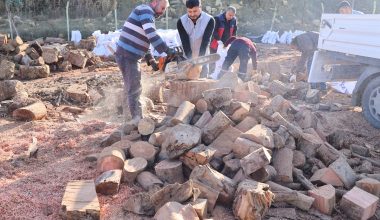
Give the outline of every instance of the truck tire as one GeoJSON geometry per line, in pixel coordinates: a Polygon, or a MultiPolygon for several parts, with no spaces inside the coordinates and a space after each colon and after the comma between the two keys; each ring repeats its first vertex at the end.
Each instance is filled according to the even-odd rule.
{"type": "Polygon", "coordinates": [[[363,114],[367,121],[374,127],[380,129],[380,77],[376,77],[367,85],[363,93],[362,98],[362,106],[363,114]]]}

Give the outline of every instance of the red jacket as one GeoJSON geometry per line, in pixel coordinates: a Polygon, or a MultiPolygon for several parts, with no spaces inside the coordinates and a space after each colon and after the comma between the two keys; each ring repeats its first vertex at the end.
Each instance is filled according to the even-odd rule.
{"type": "MultiPolygon", "coordinates": [[[[225,13],[224,13],[215,17],[215,27],[213,37],[213,39],[211,43],[210,48],[215,50],[218,48],[218,44],[217,41],[221,39],[228,23],[225,17],[225,13]]],[[[229,22],[230,27],[229,36],[229,37],[236,36],[237,28],[237,21],[235,17],[229,22]]]]}

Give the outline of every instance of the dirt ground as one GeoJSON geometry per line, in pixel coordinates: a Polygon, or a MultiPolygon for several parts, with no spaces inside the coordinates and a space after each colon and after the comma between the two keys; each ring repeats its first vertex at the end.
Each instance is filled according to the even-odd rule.
{"type": "MultiPolygon", "coordinates": [[[[95,179],[96,163],[85,160],[87,155],[100,152],[99,144],[102,139],[119,127],[123,119],[117,106],[120,101],[115,95],[117,88],[121,88],[121,77],[117,67],[100,70],[92,73],[87,70],[76,70],[69,73],[55,73],[49,78],[28,81],[24,82],[30,96],[42,99],[48,108],[48,117],[42,121],[24,122],[15,121],[6,114],[0,120],[0,219],[59,219],[60,204],[67,182],[75,180],[95,179]],[[58,107],[53,105],[57,100],[63,88],[74,83],[86,83],[97,91],[101,89],[106,97],[99,101],[95,106],[83,105],[76,105],[87,109],[81,116],[62,113],[62,106],[58,107]],[[32,137],[37,137],[39,149],[37,158],[27,158],[26,153],[29,145],[32,141],[32,137]]],[[[358,143],[366,142],[374,147],[373,156],[380,161],[380,132],[368,124],[361,115],[360,108],[349,107],[350,97],[344,94],[339,94],[329,89],[328,93],[322,98],[322,103],[338,103],[342,105],[341,110],[333,112],[329,111],[323,111],[319,112],[324,119],[327,132],[331,132],[337,129],[343,129],[354,135],[358,143]]],[[[128,196],[141,190],[140,186],[122,184],[118,194],[111,196],[98,195],[101,207],[101,219],[150,219],[148,218],[122,212],[122,203],[128,196]]],[[[291,50],[286,46],[277,46],[259,45],[259,61],[275,61],[280,63],[284,73],[289,70],[299,53],[291,50]]],[[[219,205],[212,214],[217,219],[233,219],[232,213],[219,205]]],[[[319,219],[300,211],[298,213],[298,219],[319,219]]],[[[309,108],[311,107],[299,100],[291,100],[300,107],[309,108]]],[[[144,76],[148,80],[151,75],[149,69],[143,68],[144,76]]],[[[336,213],[333,219],[344,219],[345,217],[336,213]]],[[[61,105],[73,105],[63,100],[61,105]]],[[[380,171],[375,169],[375,173],[380,171]]]]}

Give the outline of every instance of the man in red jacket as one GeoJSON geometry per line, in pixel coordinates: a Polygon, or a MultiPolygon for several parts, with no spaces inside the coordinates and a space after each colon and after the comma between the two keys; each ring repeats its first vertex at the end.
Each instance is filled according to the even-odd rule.
{"type": "Polygon", "coordinates": [[[219,74],[219,78],[226,73],[237,57],[239,57],[240,63],[238,76],[244,81],[248,80],[247,73],[249,59],[252,59],[252,66],[253,70],[257,70],[257,57],[255,44],[249,39],[245,37],[232,37],[224,44],[226,48],[230,44],[231,44],[226,57],[222,66],[221,74],[219,74]]]}
{"type": "MultiPolygon", "coordinates": [[[[236,9],[235,7],[229,6],[225,11],[225,12],[215,17],[214,16],[215,22],[215,28],[213,33],[213,37],[210,46],[210,54],[216,53],[218,48],[219,42],[220,42],[224,44],[230,37],[235,36],[236,36],[237,30],[237,28],[236,9]]],[[[211,65],[210,66],[210,73],[212,73],[213,72],[215,68],[215,64],[211,65]]]]}

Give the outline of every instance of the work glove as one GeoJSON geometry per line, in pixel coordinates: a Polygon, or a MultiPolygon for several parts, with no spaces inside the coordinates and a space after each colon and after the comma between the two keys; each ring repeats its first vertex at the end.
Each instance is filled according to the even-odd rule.
{"type": "Polygon", "coordinates": [[[178,55],[178,52],[173,48],[168,48],[168,50],[166,52],[168,58],[173,58],[178,55]]]}
{"type": "Polygon", "coordinates": [[[158,65],[156,61],[152,55],[151,53],[146,53],[144,59],[145,57],[146,62],[148,66],[151,66],[154,71],[158,71],[159,69],[158,65]]]}

